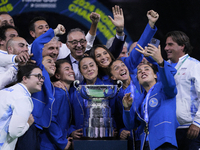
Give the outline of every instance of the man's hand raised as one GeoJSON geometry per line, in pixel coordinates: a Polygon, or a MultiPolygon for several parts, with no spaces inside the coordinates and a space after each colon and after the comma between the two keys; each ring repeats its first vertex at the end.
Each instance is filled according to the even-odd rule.
{"type": "Polygon", "coordinates": [[[55,30],[54,28],[54,34],[57,35],[63,35],[65,32],[65,27],[63,25],[59,24],[58,25],[56,28],[55,30]]]}

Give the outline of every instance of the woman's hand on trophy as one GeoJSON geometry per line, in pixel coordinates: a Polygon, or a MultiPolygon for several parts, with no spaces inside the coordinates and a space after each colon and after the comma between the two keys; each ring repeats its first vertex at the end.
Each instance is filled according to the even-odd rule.
{"type": "Polygon", "coordinates": [[[130,110],[130,109],[132,105],[133,99],[130,95],[132,94],[130,93],[129,93],[125,94],[125,96],[123,98],[122,103],[123,101],[124,110],[130,110]]]}
{"type": "Polygon", "coordinates": [[[81,138],[83,134],[82,131],[84,129],[80,128],[82,129],[78,129],[74,131],[73,131],[71,135],[74,139],[81,138]]]}

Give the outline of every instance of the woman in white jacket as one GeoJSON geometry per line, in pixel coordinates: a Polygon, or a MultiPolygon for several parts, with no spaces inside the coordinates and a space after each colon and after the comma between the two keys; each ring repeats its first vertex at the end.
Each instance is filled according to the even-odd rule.
{"type": "Polygon", "coordinates": [[[31,97],[31,94],[40,91],[44,81],[44,77],[42,76],[42,72],[40,68],[34,65],[24,65],[26,66],[21,66],[18,72],[17,77],[17,84],[8,88],[6,88],[2,90],[0,90],[0,150],[14,150],[18,137],[22,136],[28,129],[32,124],[34,121],[33,117],[32,117],[31,113],[33,109],[33,105],[31,97]]]}

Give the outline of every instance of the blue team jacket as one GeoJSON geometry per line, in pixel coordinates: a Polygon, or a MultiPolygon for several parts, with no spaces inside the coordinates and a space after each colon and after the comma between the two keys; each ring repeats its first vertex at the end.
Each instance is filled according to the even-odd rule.
{"type": "MultiPolygon", "coordinates": [[[[136,48],[140,49],[139,48],[137,45],[131,52],[129,57],[124,57],[120,58],[125,64],[129,69],[129,73],[130,72],[134,74],[135,74],[135,71],[134,70],[142,60],[144,55],[134,49],[136,48]]],[[[157,28],[155,25],[154,29],[151,28],[149,24],[148,23],[140,38],[137,43],[138,44],[142,47],[144,48],[150,41],[153,37],[157,30],[157,28]]]]}
{"type": "Polygon", "coordinates": [[[68,142],[67,138],[68,136],[68,132],[70,124],[72,117],[71,107],[70,102],[69,95],[68,91],[65,91],[62,89],[55,87],[55,100],[53,105],[53,109],[52,116],[51,124],[48,129],[43,130],[41,134],[40,135],[41,142],[40,145],[40,149],[43,150],[47,150],[52,149],[50,150],[64,149],[66,146],[68,142]]]}
{"type": "Polygon", "coordinates": [[[37,127],[42,129],[43,127],[46,128],[50,126],[50,124],[52,116],[52,109],[54,100],[54,88],[52,84],[51,83],[49,75],[42,63],[42,58],[43,60],[42,53],[44,45],[44,44],[48,43],[54,36],[54,31],[53,29],[49,29],[48,31],[40,36],[36,39],[34,41],[31,48],[31,53],[32,51],[33,55],[32,59],[36,61],[36,65],[40,67],[45,78],[42,88],[43,89],[39,92],[35,93],[32,94],[32,100],[34,104],[33,114],[35,122],[37,127]]]}
{"type": "Polygon", "coordinates": [[[146,93],[145,90],[140,97],[135,97],[134,100],[133,104],[130,110],[131,111],[123,111],[123,119],[125,126],[129,129],[134,129],[138,126],[138,133],[140,134],[141,146],[141,150],[143,149],[143,145],[145,141],[146,137],[146,133],[148,133],[150,149],[155,149],[167,142],[173,144],[171,145],[177,146],[176,137],[176,129],[178,126],[178,122],[176,118],[176,96],[177,92],[176,85],[173,75],[175,75],[176,71],[168,62],[164,61],[164,67],[162,68],[157,65],[159,72],[160,77],[159,82],[156,83],[149,97],[148,106],[149,123],[147,124],[142,117],[141,116],[141,105],[145,97],[146,93]],[[148,126],[148,132],[144,132],[146,125],[148,126]]]}

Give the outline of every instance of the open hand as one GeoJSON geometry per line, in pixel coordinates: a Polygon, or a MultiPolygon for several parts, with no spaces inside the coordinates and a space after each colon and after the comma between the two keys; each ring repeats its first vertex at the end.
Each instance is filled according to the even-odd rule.
{"type": "Polygon", "coordinates": [[[116,27],[116,31],[120,33],[122,33],[124,29],[124,19],[122,7],[121,9],[119,6],[115,5],[115,7],[112,7],[112,10],[114,19],[110,16],[108,16],[109,18],[115,26],[116,27]]]}

